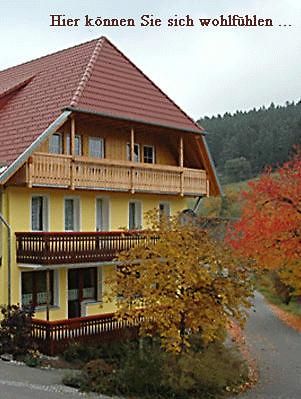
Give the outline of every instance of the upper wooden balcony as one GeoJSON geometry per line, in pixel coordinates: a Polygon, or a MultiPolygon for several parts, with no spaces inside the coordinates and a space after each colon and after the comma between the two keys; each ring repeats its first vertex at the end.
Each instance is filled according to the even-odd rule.
{"type": "Polygon", "coordinates": [[[119,161],[104,159],[94,159],[82,156],[74,157],[67,155],[61,155],[45,153],[35,153],[29,160],[26,166],[25,177],[26,184],[30,187],[36,186],[45,187],[56,187],[76,189],[110,190],[114,191],[156,193],[191,196],[208,195],[209,191],[208,179],[204,170],[158,164],[146,164],[127,161],[119,161]]]}

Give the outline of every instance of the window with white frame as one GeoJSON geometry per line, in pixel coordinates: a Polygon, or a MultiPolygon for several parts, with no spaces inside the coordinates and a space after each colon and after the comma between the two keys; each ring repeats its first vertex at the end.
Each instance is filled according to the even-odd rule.
{"type": "MultiPolygon", "coordinates": [[[[25,305],[42,306],[47,304],[47,288],[46,271],[35,271],[31,272],[21,272],[21,288],[22,304],[25,305]]],[[[54,289],[54,272],[50,270],[49,275],[50,279],[49,300],[49,305],[54,305],[55,300],[54,289]]]]}
{"type": "Polygon", "coordinates": [[[34,195],[36,196],[32,196],[31,203],[31,227],[32,231],[47,231],[48,229],[48,199],[46,196],[42,196],[34,195]]]}
{"type": "MultiPolygon", "coordinates": [[[[76,156],[81,156],[83,152],[82,151],[82,136],[80,135],[75,135],[74,140],[74,151],[76,156]]],[[[71,148],[70,135],[67,135],[66,138],[66,154],[70,155],[71,153],[71,148]]]]}
{"type": "Polygon", "coordinates": [[[146,163],[152,164],[155,163],[155,153],[154,146],[144,145],[143,148],[143,162],[146,163]]]}
{"type": "Polygon", "coordinates": [[[65,198],[64,203],[64,223],[65,231],[79,231],[80,227],[79,225],[80,215],[80,206],[79,199],[77,198],[65,198]]]}
{"type": "MultiPolygon", "coordinates": [[[[134,157],[133,162],[140,162],[140,145],[136,143],[134,145],[134,157]]],[[[127,160],[130,161],[131,161],[131,147],[130,143],[127,143],[126,147],[127,155],[127,160]]]]}
{"type": "Polygon", "coordinates": [[[103,138],[97,137],[89,137],[89,156],[91,157],[100,158],[104,158],[104,142],[103,138]]]}
{"type": "Polygon", "coordinates": [[[141,229],[142,227],[142,210],[141,203],[137,201],[132,201],[130,202],[129,203],[129,209],[128,216],[129,214],[128,226],[129,230],[134,230],[141,229]]]}
{"type": "Polygon", "coordinates": [[[49,153],[58,154],[62,154],[62,135],[59,133],[55,133],[50,137],[49,142],[49,153]]]}
{"type": "Polygon", "coordinates": [[[108,231],[109,229],[109,202],[108,198],[97,198],[96,201],[96,231],[108,231]]]}

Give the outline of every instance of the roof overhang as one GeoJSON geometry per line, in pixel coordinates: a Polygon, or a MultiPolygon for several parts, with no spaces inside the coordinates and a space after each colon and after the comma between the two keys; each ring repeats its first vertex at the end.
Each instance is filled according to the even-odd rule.
{"type": "Polygon", "coordinates": [[[182,128],[178,126],[174,126],[171,124],[163,124],[140,119],[121,115],[115,115],[110,113],[100,112],[74,107],[67,107],[63,109],[71,112],[80,113],[97,116],[114,119],[121,121],[136,123],[158,127],[161,127],[171,129],[178,131],[191,133],[203,136],[207,133],[200,127],[195,129],[182,128]]]}
{"type": "Polygon", "coordinates": [[[52,134],[58,130],[68,119],[72,112],[65,110],[55,121],[50,124],[44,132],[40,134],[36,140],[3,172],[0,176],[0,185],[5,184],[8,179],[21,167],[39,146],[42,142],[52,134]]]}

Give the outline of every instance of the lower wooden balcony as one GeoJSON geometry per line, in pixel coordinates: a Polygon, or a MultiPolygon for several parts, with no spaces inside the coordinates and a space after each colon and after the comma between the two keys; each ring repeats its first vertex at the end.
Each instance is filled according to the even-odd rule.
{"type": "Polygon", "coordinates": [[[79,342],[86,344],[90,344],[102,342],[115,341],[138,336],[138,331],[139,319],[131,323],[125,320],[120,321],[115,318],[113,313],[54,321],[49,321],[37,319],[32,320],[31,332],[34,341],[41,352],[50,355],[54,355],[59,353],[66,349],[70,343],[79,342]]]}
{"type": "Polygon", "coordinates": [[[59,187],[77,189],[88,189],[122,191],[154,193],[193,196],[207,195],[209,191],[207,176],[204,170],[195,169],[164,165],[135,163],[127,161],[112,161],[105,159],[101,159],[97,160],[84,157],[77,157],[73,158],[67,155],[61,155],[42,153],[35,153],[28,162],[25,175],[26,183],[29,187],[36,186],[59,187]]]}
{"type": "Polygon", "coordinates": [[[21,232],[16,233],[17,257],[18,264],[50,265],[89,263],[112,261],[121,251],[126,250],[138,245],[147,245],[149,241],[156,242],[158,238],[154,233],[153,237],[146,236],[142,231],[118,231],[114,232],[21,232]]]}

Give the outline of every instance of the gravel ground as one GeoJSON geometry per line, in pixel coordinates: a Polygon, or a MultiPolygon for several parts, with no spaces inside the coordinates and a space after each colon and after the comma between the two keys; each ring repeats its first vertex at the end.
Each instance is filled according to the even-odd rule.
{"type": "Polygon", "coordinates": [[[257,293],[254,300],[254,311],[250,311],[250,316],[246,328],[246,339],[251,351],[252,356],[256,358],[259,370],[259,380],[257,385],[251,390],[241,396],[240,399],[301,399],[301,334],[290,328],[275,316],[265,301],[261,294],[257,293]]]}

